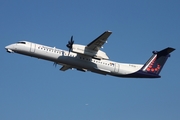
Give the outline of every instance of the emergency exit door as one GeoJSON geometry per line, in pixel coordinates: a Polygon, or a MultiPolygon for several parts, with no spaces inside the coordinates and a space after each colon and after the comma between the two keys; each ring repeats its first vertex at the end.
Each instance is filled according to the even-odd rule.
{"type": "Polygon", "coordinates": [[[116,63],[114,68],[114,72],[119,72],[119,67],[121,66],[117,63],[116,63]]]}

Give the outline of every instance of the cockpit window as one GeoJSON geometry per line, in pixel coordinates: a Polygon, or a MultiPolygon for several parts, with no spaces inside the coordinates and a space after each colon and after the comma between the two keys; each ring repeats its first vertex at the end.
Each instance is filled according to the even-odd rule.
{"type": "Polygon", "coordinates": [[[26,42],[16,42],[22,44],[26,44],[26,42]]]}

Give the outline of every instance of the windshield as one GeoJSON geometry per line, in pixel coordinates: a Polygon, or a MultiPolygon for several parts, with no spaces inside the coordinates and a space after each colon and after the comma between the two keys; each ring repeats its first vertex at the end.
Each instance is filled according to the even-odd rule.
{"type": "Polygon", "coordinates": [[[25,44],[27,43],[25,42],[24,42],[21,41],[16,43],[25,44]]]}

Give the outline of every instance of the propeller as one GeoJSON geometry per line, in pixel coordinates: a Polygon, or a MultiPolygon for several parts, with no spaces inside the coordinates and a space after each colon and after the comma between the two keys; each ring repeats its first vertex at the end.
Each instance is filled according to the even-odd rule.
{"type": "Polygon", "coordinates": [[[53,66],[55,66],[56,68],[57,64],[56,61],[55,63],[54,61],[53,66]]]}
{"type": "Polygon", "coordinates": [[[73,37],[72,35],[70,40],[69,40],[67,45],[66,45],[69,49],[69,50],[68,57],[70,53],[70,52],[72,49],[74,42],[73,37]]]}

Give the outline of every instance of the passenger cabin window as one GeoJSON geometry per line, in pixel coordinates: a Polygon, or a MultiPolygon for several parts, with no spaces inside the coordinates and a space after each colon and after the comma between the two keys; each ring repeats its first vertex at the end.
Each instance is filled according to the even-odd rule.
{"type": "Polygon", "coordinates": [[[22,44],[26,44],[26,42],[18,42],[16,43],[22,44]]]}

